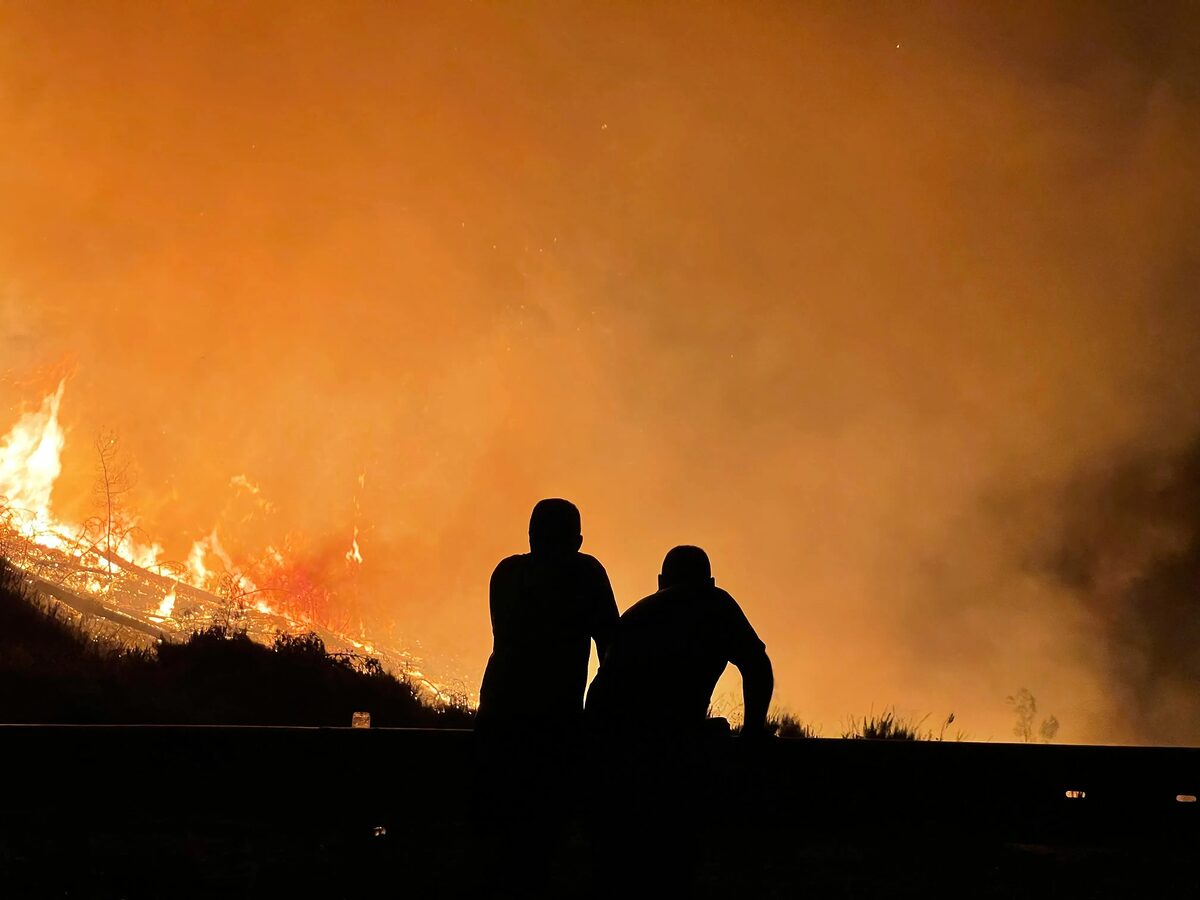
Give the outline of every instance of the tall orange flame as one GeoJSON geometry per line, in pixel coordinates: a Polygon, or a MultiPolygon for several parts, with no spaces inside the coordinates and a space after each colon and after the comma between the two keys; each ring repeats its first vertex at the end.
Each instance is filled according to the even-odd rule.
{"type": "Polygon", "coordinates": [[[54,484],[61,472],[61,453],[65,444],[65,436],[59,421],[59,412],[66,381],[60,381],[55,392],[44,398],[39,409],[22,415],[0,444],[0,495],[11,509],[20,511],[30,534],[52,527],[53,522],[50,507],[54,484]]]}

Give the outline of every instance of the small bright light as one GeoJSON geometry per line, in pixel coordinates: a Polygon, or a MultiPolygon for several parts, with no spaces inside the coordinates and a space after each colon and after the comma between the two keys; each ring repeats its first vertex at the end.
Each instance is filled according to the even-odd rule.
{"type": "Polygon", "coordinates": [[[1082,799],[1086,797],[1086,792],[1081,790],[1067,790],[1065,793],[1066,798],[1071,799],[1082,799]]]}
{"type": "Polygon", "coordinates": [[[371,717],[369,712],[357,711],[352,713],[352,728],[361,729],[369,729],[371,726],[371,717]]]}
{"type": "Polygon", "coordinates": [[[386,835],[387,831],[385,826],[375,826],[373,829],[373,836],[377,837],[381,837],[386,835]]]}
{"type": "Polygon", "coordinates": [[[1197,803],[1197,796],[1189,794],[1180,794],[1176,796],[1176,801],[1182,803],[1197,803]]]}

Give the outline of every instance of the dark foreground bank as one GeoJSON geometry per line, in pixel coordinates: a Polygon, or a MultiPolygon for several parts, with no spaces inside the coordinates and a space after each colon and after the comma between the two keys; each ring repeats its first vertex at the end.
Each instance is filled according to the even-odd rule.
{"type": "MultiPolygon", "coordinates": [[[[0,802],[0,895],[19,897],[239,897],[289,893],[296,897],[475,896],[489,889],[488,855],[479,845],[478,739],[472,732],[445,730],[148,727],[0,726],[7,776],[0,802]]],[[[963,896],[1028,897],[1196,896],[1200,884],[1194,861],[1200,845],[1200,804],[1177,799],[1200,793],[1200,750],[780,739],[757,743],[722,737],[700,746],[693,778],[698,816],[692,882],[696,896],[898,896],[951,890],[963,896]]],[[[553,850],[532,855],[539,869],[530,883],[557,896],[590,896],[598,859],[593,851],[597,813],[606,802],[586,776],[601,760],[576,768],[563,753],[560,771],[545,774],[561,787],[553,850]]]]}

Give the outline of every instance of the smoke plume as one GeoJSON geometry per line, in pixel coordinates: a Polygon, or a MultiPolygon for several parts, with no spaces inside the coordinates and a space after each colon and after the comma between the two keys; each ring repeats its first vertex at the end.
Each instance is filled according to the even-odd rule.
{"type": "Polygon", "coordinates": [[[776,664],[779,702],[834,734],[846,716],[884,707],[956,718],[973,738],[1011,734],[1005,697],[1026,686],[1062,723],[1061,740],[1197,740],[1195,706],[1194,470],[1189,449],[1199,436],[1200,31],[1194,6],[683,4],[111,4],[9,4],[0,41],[0,316],[11,418],[43,395],[24,382],[47,365],[72,369],[60,413],[70,432],[54,504],[63,518],[88,516],[92,434],[110,427],[137,461],[139,520],[174,557],[214,532],[231,554],[288,541],[340,566],[354,536],[363,559],[352,611],[366,631],[417,645],[475,685],[489,649],[486,580],[497,559],[522,549],[528,512],[539,496],[569,496],[583,511],[586,548],[607,564],[622,608],[652,590],[661,556],[675,543],[701,544],[762,635],[776,664]]]}

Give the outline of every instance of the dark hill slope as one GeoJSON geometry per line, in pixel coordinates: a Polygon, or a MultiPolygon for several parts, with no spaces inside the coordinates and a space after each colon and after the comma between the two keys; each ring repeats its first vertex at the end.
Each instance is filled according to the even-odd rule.
{"type": "Polygon", "coordinates": [[[428,704],[416,687],[383,671],[375,660],[328,653],[317,636],[282,636],[269,648],[238,634],[213,629],[195,634],[182,644],[163,643],[150,650],[131,650],[93,636],[28,591],[23,574],[0,559],[0,723],[274,725],[347,726],[354,711],[368,711],[376,726],[468,727],[470,711],[428,704]]]}

